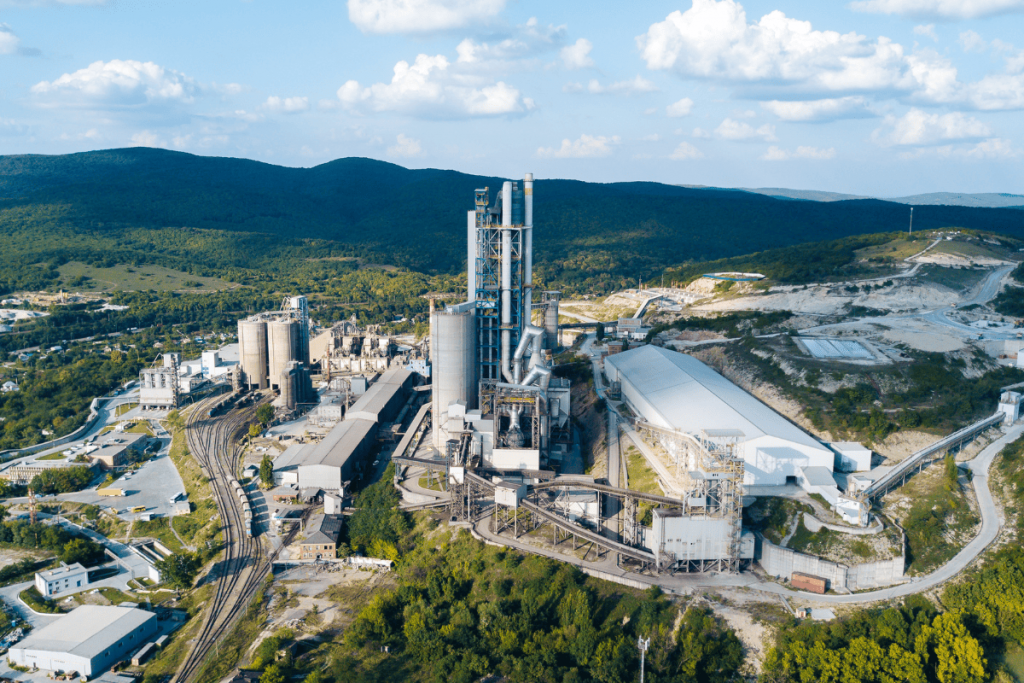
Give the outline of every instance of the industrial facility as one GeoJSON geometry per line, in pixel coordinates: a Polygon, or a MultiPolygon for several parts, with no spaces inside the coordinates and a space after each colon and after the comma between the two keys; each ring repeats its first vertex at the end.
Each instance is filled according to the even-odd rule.
{"type": "Polygon", "coordinates": [[[238,322],[240,370],[236,383],[240,388],[257,390],[272,389],[280,391],[279,406],[287,410],[294,410],[298,404],[314,402],[309,370],[310,358],[310,326],[308,304],[306,296],[294,296],[286,299],[280,311],[260,313],[238,322]]]}
{"type": "Polygon", "coordinates": [[[8,651],[8,659],[16,665],[50,671],[77,672],[82,676],[91,678],[140,649],[150,640],[156,637],[159,623],[155,614],[136,608],[109,606],[85,605],[32,633],[8,651]]]}
{"type": "Polygon", "coordinates": [[[488,187],[475,192],[475,208],[467,213],[467,247],[468,281],[466,302],[431,311],[432,401],[432,441],[439,453],[452,454],[467,465],[503,471],[536,471],[547,468],[552,447],[569,442],[570,393],[568,380],[553,379],[550,368],[551,351],[557,343],[559,293],[546,291],[541,303],[544,327],[533,325],[533,176],[528,173],[522,183],[505,181],[492,206],[488,187]]]}

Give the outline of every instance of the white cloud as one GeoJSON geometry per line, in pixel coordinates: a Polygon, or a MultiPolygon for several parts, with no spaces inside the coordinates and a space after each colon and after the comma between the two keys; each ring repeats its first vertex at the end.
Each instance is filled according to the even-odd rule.
{"type": "Polygon", "coordinates": [[[684,141],[679,144],[674,151],[670,154],[669,158],[673,160],[680,160],[699,159],[704,157],[703,153],[695,147],[689,143],[684,141]]]}
{"type": "Polygon", "coordinates": [[[847,96],[849,97],[804,101],[785,101],[773,100],[760,103],[762,107],[784,121],[805,122],[813,122],[830,121],[847,118],[856,118],[872,115],[866,99],[860,96],[847,96]]]}
{"type": "Polygon", "coordinates": [[[348,0],[349,20],[364,32],[377,34],[398,33],[427,33],[460,28],[479,22],[484,22],[501,12],[505,5],[505,0],[348,0]]]}
{"type": "Polygon", "coordinates": [[[592,136],[583,134],[576,140],[563,139],[560,148],[539,148],[536,155],[541,158],[590,158],[607,156],[612,153],[612,146],[620,143],[620,136],[592,136]]]}
{"type": "Polygon", "coordinates": [[[850,7],[857,11],[887,14],[894,14],[942,19],[968,19],[1024,10],[1024,0],[858,0],[850,3],[850,7]]]}
{"type": "Polygon", "coordinates": [[[967,30],[959,34],[959,42],[965,52],[984,52],[988,47],[986,41],[976,32],[972,30],[967,30]]]}
{"type": "Polygon", "coordinates": [[[667,116],[672,117],[681,117],[686,116],[692,111],[693,101],[689,98],[684,98],[676,102],[667,106],[666,111],[667,116]]]}
{"type": "Polygon", "coordinates": [[[149,147],[167,147],[167,142],[159,137],[158,135],[148,130],[144,130],[131,136],[132,143],[138,146],[149,147]]]}
{"type": "Polygon", "coordinates": [[[974,159],[1000,159],[1013,158],[1021,156],[1021,151],[1013,147],[1011,141],[1005,139],[995,138],[990,138],[980,142],[973,146],[963,151],[963,156],[974,159]]]}
{"type": "Polygon", "coordinates": [[[0,23],[0,55],[14,53],[18,51],[20,40],[10,27],[6,24],[0,23]]]}
{"type": "Polygon", "coordinates": [[[709,132],[702,128],[698,127],[693,129],[692,135],[694,138],[705,139],[709,139],[711,136],[709,132]]]}
{"type": "Polygon", "coordinates": [[[646,142],[656,142],[660,140],[659,134],[654,133],[641,137],[640,140],[646,142]]]}
{"type": "Polygon", "coordinates": [[[399,134],[396,139],[396,144],[387,148],[387,155],[394,157],[402,157],[407,158],[421,156],[423,152],[420,141],[408,137],[404,134],[399,134]]]}
{"type": "Polygon", "coordinates": [[[935,31],[935,24],[927,24],[925,25],[918,25],[914,26],[913,31],[914,34],[931,38],[934,41],[938,42],[938,36],[935,31]]]}
{"type": "Polygon", "coordinates": [[[296,113],[305,111],[309,109],[309,102],[307,97],[289,97],[283,98],[276,96],[270,96],[262,106],[269,111],[283,113],[296,113]]]}
{"type": "Polygon", "coordinates": [[[603,94],[630,95],[647,93],[657,91],[655,84],[639,75],[632,79],[616,82],[606,86],[602,86],[598,80],[594,79],[589,82],[587,89],[591,94],[603,94]]]}
{"type": "Polygon", "coordinates": [[[592,67],[595,64],[589,55],[593,47],[591,42],[585,38],[579,38],[574,45],[563,47],[560,52],[560,56],[564,65],[568,69],[573,70],[592,67]]]}
{"type": "Polygon", "coordinates": [[[748,123],[736,121],[730,118],[726,118],[722,122],[714,131],[715,136],[720,139],[738,141],[752,140],[758,138],[771,142],[776,140],[774,126],[769,124],[765,124],[756,129],[748,123]]]}
{"type": "Polygon", "coordinates": [[[534,108],[534,102],[529,98],[523,97],[517,89],[500,81],[484,85],[469,85],[473,80],[457,72],[443,55],[431,56],[420,54],[412,65],[405,61],[397,62],[391,83],[378,83],[365,87],[353,80],[346,82],[337,92],[338,98],[347,109],[359,112],[394,112],[427,118],[455,118],[502,115],[523,113],[534,108]]]}
{"type": "Polygon", "coordinates": [[[497,42],[479,42],[471,38],[464,39],[456,48],[458,55],[457,62],[464,65],[473,65],[496,69],[508,70],[514,67],[513,62],[556,48],[565,42],[567,27],[550,25],[546,26],[540,25],[536,18],[530,18],[526,24],[515,27],[511,35],[497,42]]]}
{"type": "Polygon", "coordinates": [[[810,146],[798,146],[794,151],[790,151],[774,146],[770,146],[766,152],[759,158],[769,161],[778,161],[795,159],[818,160],[826,160],[834,158],[836,153],[834,148],[818,148],[810,146]]]}
{"type": "Polygon", "coordinates": [[[909,111],[901,117],[887,116],[882,127],[874,131],[872,137],[877,143],[885,145],[912,146],[930,145],[946,141],[988,137],[991,131],[988,126],[979,120],[959,112],[944,114],[931,114],[915,108],[909,111]]]}
{"type": "Polygon", "coordinates": [[[108,62],[97,61],[85,68],[69,74],[65,74],[53,81],[43,81],[31,87],[31,92],[44,104],[53,105],[97,107],[130,107],[156,103],[190,103],[201,88],[190,78],[179,72],[165,68],[151,62],[142,63],[134,60],[112,60],[108,62]]]}

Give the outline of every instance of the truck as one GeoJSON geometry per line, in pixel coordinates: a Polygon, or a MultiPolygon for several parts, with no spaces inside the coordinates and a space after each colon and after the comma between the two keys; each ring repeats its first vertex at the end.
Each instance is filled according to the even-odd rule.
{"type": "Polygon", "coordinates": [[[133,513],[141,513],[146,511],[147,507],[143,505],[138,505],[140,506],[135,506],[131,508],[130,507],[130,512],[133,513]]]}
{"type": "Polygon", "coordinates": [[[120,488],[102,488],[97,490],[97,494],[100,496],[111,496],[122,497],[126,495],[124,490],[120,488]]]}

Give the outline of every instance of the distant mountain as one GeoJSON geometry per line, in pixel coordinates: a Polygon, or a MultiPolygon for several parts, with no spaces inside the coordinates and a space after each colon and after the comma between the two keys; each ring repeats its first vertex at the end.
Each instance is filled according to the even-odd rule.
{"type": "Polygon", "coordinates": [[[889,202],[918,206],[956,206],[980,208],[1024,208],[1024,195],[1001,193],[962,193],[942,192],[930,193],[893,198],[871,197],[813,190],[797,190],[781,188],[742,188],[742,191],[759,194],[775,198],[823,202],[830,202],[863,199],[878,199],[889,202]]]}
{"type": "MultiPolygon", "coordinates": [[[[178,227],[264,233],[280,239],[311,238],[350,244],[387,262],[424,272],[459,272],[465,268],[465,221],[476,188],[490,186],[492,198],[503,179],[435,169],[414,170],[366,158],[343,158],[311,168],[289,168],[243,159],[206,157],[150,148],[132,148],[56,156],[0,156],[0,234],[55,225],[124,240],[124,229],[178,227]]],[[[795,200],[777,198],[782,191],[751,191],[686,187],[648,182],[598,183],[542,178],[535,183],[535,245],[538,277],[549,282],[589,282],[596,287],[617,286],[684,262],[710,260],[803,243],[904,229],[907,209],[899,204],[871,199],[830,198],[812,193],[795,200]]],[[[1024,238],[1024,214],[1016,210],[924,205],[915,213],[915,229],[955,226],[990,230],[1024,238]]]]}

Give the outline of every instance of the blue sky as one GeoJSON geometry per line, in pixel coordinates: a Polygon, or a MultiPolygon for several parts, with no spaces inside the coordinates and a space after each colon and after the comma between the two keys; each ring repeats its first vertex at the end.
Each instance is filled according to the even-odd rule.
{"type": "Polygon", "coordinates": [[[789,187],[889,196],[931,191],[1024,192],[1024,0],[858,0],[851,2],[692,0],[641,3],[507,0],[344,0],[286,3],[263,0],[0,0],[0,153],[61,153],[145,144],[207,155],[247,157],[291,166],[311,166],[343,156],[368,156],[412,167],[439,167],[492,175],[576,178],[597,181],[641,180],[734,187],[789,187]]]}

